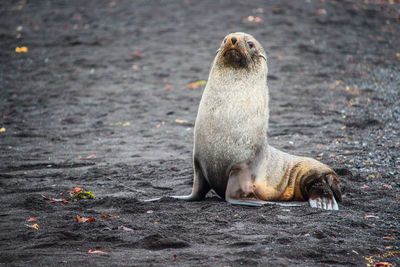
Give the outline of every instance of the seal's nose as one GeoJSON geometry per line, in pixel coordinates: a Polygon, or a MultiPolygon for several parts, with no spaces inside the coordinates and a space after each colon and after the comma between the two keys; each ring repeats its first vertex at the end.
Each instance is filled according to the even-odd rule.
{"type": "Polygon", "coordinates": [[[237,38],[236,37],[232,37],[231,40],[231,41],[234,46],[237,41],[237,38]]]}

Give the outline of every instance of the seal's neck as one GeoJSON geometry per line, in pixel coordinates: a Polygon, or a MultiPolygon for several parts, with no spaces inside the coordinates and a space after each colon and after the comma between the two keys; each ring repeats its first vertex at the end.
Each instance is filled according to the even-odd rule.
{"type": "Polygon", "coordinates": [[[258,67],[253,69],[242,68],[224,67],[218,66],[218,64],[214,64],[210,72],[209,79],[208,83],[213,84],[218,84],[219,88],[215,88],[216,90],[221,91],[225,91],[233,93],[237,90],[241,91],[245,90],[248,92],[261,91],[266,94],[268,94],[266,85],[267,81],[267,68],[265,62],[264,65],[258,67]]]}

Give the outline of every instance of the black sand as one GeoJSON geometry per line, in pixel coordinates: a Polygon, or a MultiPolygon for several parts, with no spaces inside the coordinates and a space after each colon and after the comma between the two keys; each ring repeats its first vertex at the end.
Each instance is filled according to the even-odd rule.
{"type": "Polygon", "coordinates": [[[0,128],[4,128],[0,135],[0,266],[72,266],[151,265],[204,266],[351,265],[363,266],[380,262],[400,265],[400,173],[400,4],[383,1],[227,1],[76,1],[1,1],[0,9],[0,128]],[[331,212],[311,209],[306,202],[300,207],[267,206],[260,208],[233,206],[210,194],[206,201],[189,203],[167,199],[161,202],[144,203],[139,200],[160,196],[190,193],[192,181],[192,164],[193,126],[203,87],[189,88],[190,83],[206,79],[216,50],[225,34],[235,31],[243,31],[254,35],[268,51],[271,118],[269,134],[270,143],[286,152],[314,157],[334,167],[341,176],[345,197],[339,211],[331,212]],[[60,204],[45,200],[42,196],[68,199],[67,191],[76,186],[92,191],[97,199],[60,204]],[[78,223],[75,215],[96,219],[92,222],[78,223]],[[15,47],[28,47],[28,53],[15,53],[15,47]],[[88,253],[89,249],[103,251],[107,254],[88,253]],[[36,223],[40,226],[38,230],[28,227],[36,223]],[[32,216],[37,222],[26,222],[32,216]],[[116,215],[105,218],[102,214],[116,215]]]}

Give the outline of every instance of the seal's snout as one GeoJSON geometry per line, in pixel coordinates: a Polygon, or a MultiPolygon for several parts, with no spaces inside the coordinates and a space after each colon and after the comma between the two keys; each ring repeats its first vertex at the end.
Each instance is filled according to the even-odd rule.
{"type": "Polygon", "coordinates": [[[241,43],[241,38],[242,37],[237,34],[228,34],[230,35],[226,36],[224,40],[221,48],[222,52],[222,56],[224,61],[228,66],[241,67],[247,66],[246,53],[246,49],[241,43]]]}
{"type": "Polygon", "coordinates": [[[263,64],[258,64],[261,62],[261,58],[266,59],[264,55],[264,51],[260,44],[250,35],[242,32],[229,33],[231,34],[226,35],[222,42],[220,47],[217,51],[217,60],[221,61],[225,67],[234,68],[246,68],[248,69],[255,68],[263,64]]]}
{"type": "Polygon", "coordinates": [[[224,39],[224,44],[227,48],[232,49],[236,48],[239,44],[240,37],[236,36],[238,35],[231,35],[233,34],[229,35],[224,39]]]}

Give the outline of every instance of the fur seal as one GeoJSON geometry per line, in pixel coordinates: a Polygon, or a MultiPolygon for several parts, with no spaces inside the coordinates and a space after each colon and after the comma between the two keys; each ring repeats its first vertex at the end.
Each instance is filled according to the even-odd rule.
{"type": "Polygon", "coordinates": [[[264,50],[258,41],[251,35],[240,32],[235,32],[227,35],[223,40],[214,60],[200,103],[194,129],[194,149],[193,153],[194,177],[192,192],[189,196],[172,196],[175,198],[192,201],[202,200],[212,188],[222,198],[233,204],[259,206],[276,201],[299,201],[308,200],[311,207],[333,210],[338,210],[337,201],[343,201],[338,176],[329,166],[311,158],[291,155],[268,145],[267,134],[269,115],[269,99],[267,81],[267,58],[264,50]]]}

